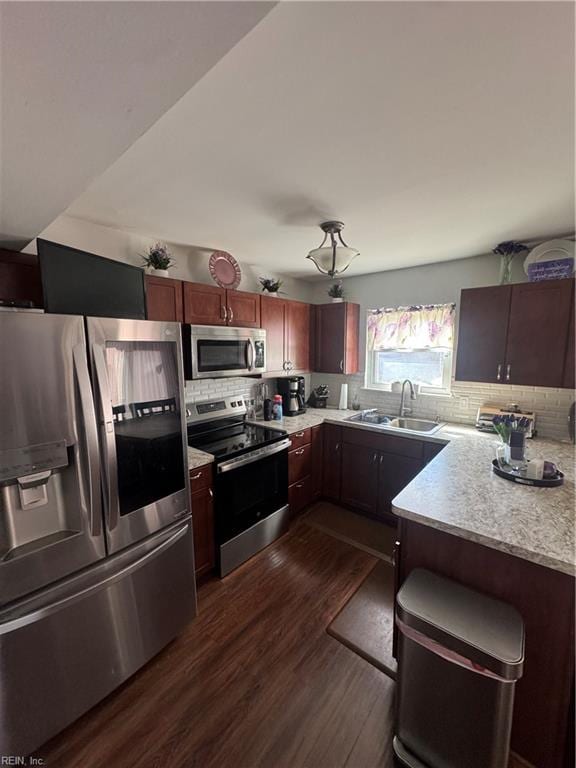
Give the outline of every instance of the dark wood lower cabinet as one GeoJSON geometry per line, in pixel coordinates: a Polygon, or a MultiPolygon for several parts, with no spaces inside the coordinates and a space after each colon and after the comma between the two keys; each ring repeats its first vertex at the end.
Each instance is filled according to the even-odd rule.
{"type": "Polygon", "coordinates": [[[323,424],[323,462],[322,485],[322,495],[326,498],[336,502],[340,501],[340,495],[342,471],[341,451],[342,441],[342,427],[331,424],[323,424]]]}
{"type": "Polygon", "coordinates": [[[190,472],[191,500],[191,506],[193,526],[195,566],[195,574],[197,579],[207,575],[214,570],[216,558],[215,543],[215,532],[212,475],[212,465],[206,465],[190,472]]]}
{"type": "Polygon", "coordinates": [[[378,465],[378,514],[385,518],[396,520],[392,515],[391,502],[411,481],[424,468],[424,460],[417,458],[404,456],[396,454],[380,453],[378,465]]]}
{"type": "Polygon", "coordinates": [[[342,446],[342,466],[341,501],[345,504],[362,511],[372,514],[376,514],[378,510],[378,463],[379,455],[378,451],[372,448],[347,442],[345,437],[342,446]]]}
{"type": "Polygon", "coordinates": [[[288,495],[289,498],[290,512],[292,518],[297,515],[313,501],[312,492],[312,479],[311,474],[290,485],[288,495]]]}
{"type": "Polygon", "coordinates": [[[312,501],[318,500],[322,494],[323,449],[323,428],[321,424],[311,428],[312,469],[311,488],[312,501]]]}
{"type": "Polygon", "coordinates": [[[396,549],[397,583],[399,587],[414,568],[425,568],[485,594],[513,605],[520,613],[525,623],[525,659],[523,676],[516,685],[511,746],[514,752],[537,768],[567,768],[574,765],[574,716],[573,712],[574,672],[575,581],[573,577],[505,553],[402,518],[398,529],[401,548],[396,549]]]}

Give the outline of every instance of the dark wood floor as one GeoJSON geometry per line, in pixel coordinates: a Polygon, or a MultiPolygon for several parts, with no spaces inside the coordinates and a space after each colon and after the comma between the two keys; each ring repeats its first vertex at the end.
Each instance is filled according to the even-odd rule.
{"type": "Polygon", "coordinates": [[[394,684],[388,677],[325,633],[328,624],[377,562],[370,555],[309,526],[301,519],[291,532],[223,581],[213,580],[200,589],[198,617],[178,639],[118,691],[38,752],[48,766],[60,768],[212,768],[391,768],[392,709],[394,684]]]}

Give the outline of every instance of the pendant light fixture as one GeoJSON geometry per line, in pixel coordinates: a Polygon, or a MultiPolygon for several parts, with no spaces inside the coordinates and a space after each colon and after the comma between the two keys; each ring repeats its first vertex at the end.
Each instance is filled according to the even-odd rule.
{"type": "Polygon", "coordinates": [[[319,272],[334,277],[343,273],[350,265],[351,261],[360,253],[355,249],[350,247],[343,241],[341,232],[344,227],[344,223],[339,221],[329,221],[319,224],[324,233],[324,238],[319,247],[314,249],[308,254],[307,258],[313,261],[319,272]],[[329,245],[325,245],[329,237],[330,239],[329,245]]]}

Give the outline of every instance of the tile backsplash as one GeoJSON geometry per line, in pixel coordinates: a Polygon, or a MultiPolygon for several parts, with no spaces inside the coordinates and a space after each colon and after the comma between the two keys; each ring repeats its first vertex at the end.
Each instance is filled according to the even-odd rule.
{"type": "MultiPolygon", "coordinates": [[[[515,402],[521,409],[534,411],[536,415],[536,425],[539,436],[562,440],[568,439],[568,411],[576,396],[575,390],[457,382],[452,382],[452,396],[419,395],[416,400],[409,403],[415,416],[453,422],[473,424],[479,407],[488,404],[503,407],[515,402]]],[[[351,375],[319,374],[311,375],[311,387],[326,384],[330,391],[329,405],[337,405],[339,400],[340,384],[348,382],[348,403],[350,407],[356,394],[361,408],[379,407],[397,414],[400,404],[400,394],[364,389],[364,374],[351,375]]]]}
{"type": "MultiPolygon", "coordinates": [[[[185,398],[187,403],[194,403],[214,399],[219,397],[237,395],[242,396],[245,400],[255,398],[260,383],[267,383],[269,387],[270,398],[276,393],[276,378],[266,378],[258,379],[243,377],[230,378],[206,379],[185,382],[185,398]]],[[[306,396],[310,391],[310,375],[306,375],[306,396]]]]}

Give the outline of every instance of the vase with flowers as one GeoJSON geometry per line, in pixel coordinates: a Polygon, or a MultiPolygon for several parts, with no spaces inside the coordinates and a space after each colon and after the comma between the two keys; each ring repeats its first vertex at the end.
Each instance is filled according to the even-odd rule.
{"type": "Polygon", "coordinates": [[[164,277],[169,277],[169,268],[175,264],[169,251],[165,244],[158,242],[149,248],[147,256],[142,255],[142,259],[149,274],[164,277]]]}
{"type": "Polygon", "coordinates": [[[493,249],[493,253],[501,256],[500,273],[500,284],[510,284],[512,275],[512,263],[516,255],[528,250],[528,246],[516,241],[506,241],[499,244],[493,249]]]}

